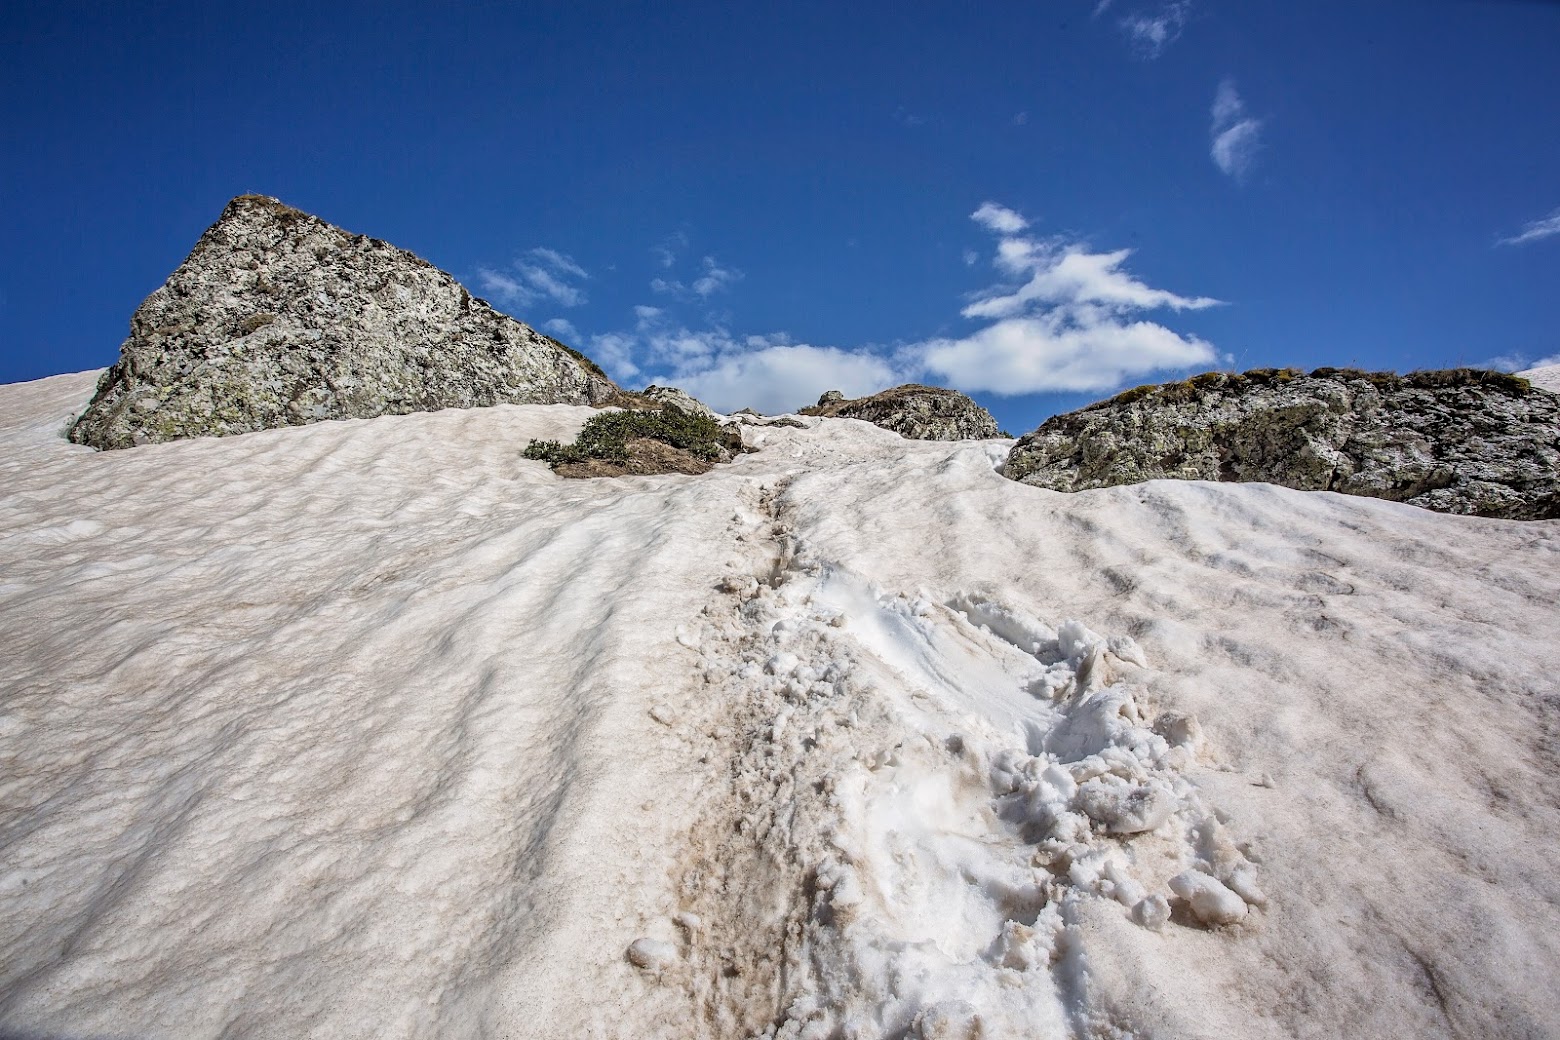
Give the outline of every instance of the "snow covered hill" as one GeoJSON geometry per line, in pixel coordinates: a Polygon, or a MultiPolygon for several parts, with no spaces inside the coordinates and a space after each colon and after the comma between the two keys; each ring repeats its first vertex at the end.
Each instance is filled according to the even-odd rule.
{"type": "Polygon", "coordinates": [[[0,387],[0,1034],[33,1037],[1446,1037],[1551,1037],[1560,1018],[1560,639],[1560,526],[1437,515],[1406,505],[1258,485],[1158,482],[1064,496],[996,475],[1006,442],[912,442],[855,419],[747,429],[760,451],[706,475],[567,482],[520,455],[529,438],[569,438],[591,411],[575,406],[503,406],[349,421],[99,453],[63,441],[64,423],[89,400],[97,372],[0,387]]]}

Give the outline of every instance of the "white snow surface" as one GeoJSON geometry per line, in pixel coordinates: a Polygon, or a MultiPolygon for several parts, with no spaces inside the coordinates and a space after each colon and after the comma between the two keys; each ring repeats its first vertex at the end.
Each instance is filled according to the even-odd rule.
{"type": "Polygon", "coordinates": [[[1160,482],[1067,495],[1008,482],[994,472],[1008,442],[918,443],[851,419],[747,427],[755,452],[705,475],[566,482],[520,454],[530,438],[572,438],[588,408],[507,406],[359,420],[98,453],[62,440],[97,372],[0,388],[0,1035],[33,1037],[557,1037],[982,1038],[1547,1037],[1560,1021],[1560,524],[1445,516],[1382,501],[1253,485],[1160,482]]]}
{"type": "Polygon", "coordinates": [[[1534,385],[1560,394],[1560,364],[1552,364],[1531,369],[1516,374],[1527,379],[1534,385]]]}

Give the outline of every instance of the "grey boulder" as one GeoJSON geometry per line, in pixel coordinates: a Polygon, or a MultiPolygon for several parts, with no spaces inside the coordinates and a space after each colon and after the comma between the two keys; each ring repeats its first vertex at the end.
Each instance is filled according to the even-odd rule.
{"type": "Polygon", "coordinates": [[[1240,374],[1208,373],[1183,382],[1141,387],[1076,412],[1054,417],[1014,444],[1003,468],[1004,475],[1027,484],[1068,492],[1159,479],[1268,482],[1302,490],[1325,490],[1404,502],[1442,512],[1514,519],[1560,518],[1560,397],[1507,374],[1466,369],[1399,374],[1333,369],[1312,371],[1263,369],[1240,374]]]}
{"type": "Polygon", "coordinates": [[[700,415],[710,418],[718,418],[718,413],[705,404],[679,388],[650,385],[641,392],[641,396],[663,407],[669,406],[690,414],[700,415]]]}
{"type": "Polygon", "coordinates": [[[847,399],[838,391],[826,391],[816,405],[800,410],[803,415],[855,418],[867,421],[911,439],[947,441],[995,438],[1001,436],[994,418],[968,396],[953,390],[916,384],[905,384],[859,399],[847,399]]]}

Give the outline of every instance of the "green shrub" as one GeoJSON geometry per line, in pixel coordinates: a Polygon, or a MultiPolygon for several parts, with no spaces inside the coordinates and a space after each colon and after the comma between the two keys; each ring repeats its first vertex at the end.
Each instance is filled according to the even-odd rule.
{"type": "Polygon", "coordinates": [[[530,441],[523,453],[525,458],[549,463],[554,468],[563,464],[600,460],[617,463],[627,462],[627,441],[642,438],[658,441],[686,451],[701,459],[714,460],[720,457],[721,431],[719,423],[707,416],[689,413],[673,408],[657,411],[615,411],[598,413],[587,421],[573,444],[564,445],[556,441],[530,441]]]}

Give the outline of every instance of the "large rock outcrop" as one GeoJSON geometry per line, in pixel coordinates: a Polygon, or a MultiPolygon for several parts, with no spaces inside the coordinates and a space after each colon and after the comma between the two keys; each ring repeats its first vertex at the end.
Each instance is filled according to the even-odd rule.
{"type": "Polygon", "coordinates": [[[652,384],[640,392],[639,396],[660,407],[672,407],[690,414],[699,415],[714,419],[718,417],[718,413],[705,404],[679,388],[652,384]]]}
{"type": "Polygon", "coordinates": [[[1517,519],[1560,518],[1560,397],[1507,374],[1463,369],[1401,375],[1332,369],[1310,372],[1268,369],[1238,374],[1208,373],[1184,382],[1137,388],[1076,412],[1054,417],[1014,444],[1003,470],[1011,479],[1064,492],[1164,478],[1268,482],[1303,490],[1326,490],[1405,502],[1443,512],[1517,519]]]}
{"type": "Polygon", "coordinates": [[[428,261],[376,239],[355,235],[268,197],[246,194],[232,200],[182,264],[136,311],[118,363],[105,373],[88,408],[70,429],[70,440],[103,449],[207,435],[222,435],[323,420],[508,403],[608,404],[618,389],[590,360],[490,307],[428,261]]]}
{"type": "Polygon", "coordinates": [[[847,399],[837,391],[826,392],[815,406],[802,409],[799,414],[862,419],[911,439],[949,441],[994,438],[1001,435],[992,415],[967,396],[954,390],[907,383],[864,398],[847,399]]]}

